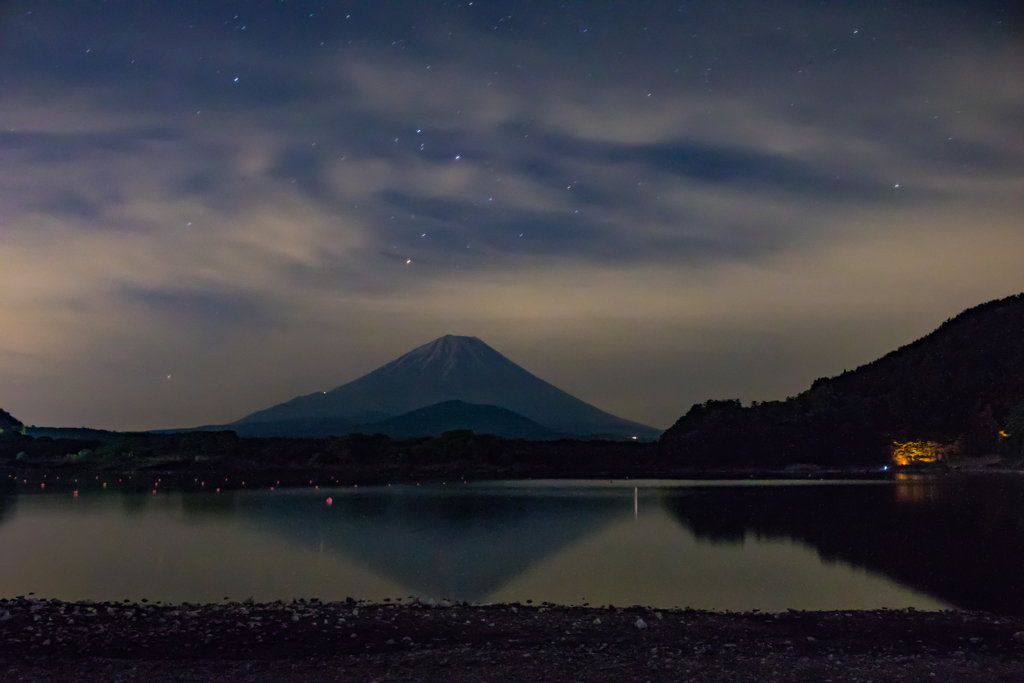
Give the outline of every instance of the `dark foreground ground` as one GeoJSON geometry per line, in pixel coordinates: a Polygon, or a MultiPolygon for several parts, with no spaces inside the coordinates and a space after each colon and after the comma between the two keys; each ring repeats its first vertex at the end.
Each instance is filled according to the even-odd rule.
{"type": "Polygon", "coordinates": [[[261,681],[317,683],[323,681],[733,681],[835,681],[1024,681],[1024,618],[968,612],[811,612],[723,614],[697,611],[509,605],[490,606],[295,602],[264,604],[180,605],[63,603],[29,598],[0,602],[0,681],[261,681]]]}

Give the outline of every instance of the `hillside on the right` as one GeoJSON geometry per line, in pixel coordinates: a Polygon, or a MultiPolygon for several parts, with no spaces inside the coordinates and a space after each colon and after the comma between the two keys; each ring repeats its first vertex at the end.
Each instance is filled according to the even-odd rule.
{"type": "Polygon", "coordinates": [[[822,465],[907,465],[956,461],[998,454],[1007,460],[1024,459],[1024,293],[969,308],[926,336],[861,367],[832,378],[818,378],[807,391],[785,400],[742,405],[739,400],[711,400],[694,406],[660,437],[662,446],[680,464],[717,467],[769,466],[776,467],[802,463],[822,465]]]}

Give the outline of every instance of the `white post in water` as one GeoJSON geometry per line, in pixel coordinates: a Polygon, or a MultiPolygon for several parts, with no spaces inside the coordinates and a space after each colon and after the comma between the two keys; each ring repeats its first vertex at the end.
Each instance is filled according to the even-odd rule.
{"type": "Polygon", "coordinates": [[[638,520],[638,487],[634,487],[634,518],[638,520]]]}

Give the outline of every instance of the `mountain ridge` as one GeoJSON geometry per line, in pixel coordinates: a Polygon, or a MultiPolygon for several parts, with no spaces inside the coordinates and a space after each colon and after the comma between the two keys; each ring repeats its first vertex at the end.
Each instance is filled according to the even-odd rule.
{"type": "Polygon", "coordinates": [[[467,403],[463,401],[453,400],[430,405],[374,424],[358,425],[351,431],[369,434],[381,433],[397,440],[413,438],[459,430],[471,431],[478,434],[489,434],[507,439],[548,440],[557,439],[565,436],[536,422],[507,409],[496,406],[467,403]]]}
{"type": "Polygon", "coordinates": [[[19,420],[9,413],[2,409],[0,409],[0,435],[12,433],[24,433],[25,425],[19,420]]]}
{"type": "Polygon", "coordinates": [[[911,443],[919,457],[941,460],[953,455],[976,456],[1024,448],[1024,435],[1016,425],[1024,405],[1024,293],[972,307],[943,323],[934,331],[871,362],[831,378],[818,378],[807,391],[789,399],[742,406],[738,400],[710,401],[695,405],[661,436],[661,443],[678,457],[695,464],[735,465],[747,462],[783,464],[795,462],[840,463],[890,462],[901,447],[911,443]]]}
{"type": "Polygon", "coordinates": [[[388,419],[419,409],[453,400],[504,408],[558,433],[581,437],[604,434],[625,438],[653,439],[660,435],[660,430],[612,415],[580,400],[523,369],[476,337],[446,335],[419,347],[361,377],[328,391],[304,395],[251,414],[223,427],[259,432],[258,424],[270,425],[292,420],[332,418],[354,424],[372,422],[362,417],[368,414],[384,415],[388,419]]]}

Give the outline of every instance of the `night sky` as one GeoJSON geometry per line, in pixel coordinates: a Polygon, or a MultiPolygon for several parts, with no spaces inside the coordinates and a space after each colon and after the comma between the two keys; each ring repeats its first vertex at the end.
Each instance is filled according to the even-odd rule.
{"type": "Polygon", "coordinates": [[[0,405],[28,424],[140,430],[226,422],[300,394],[333,388],[443,334],[474,335],[538,376],[611,413],[663,428],[706,398],[779,399],[908,343],[969,306],[1024,291],[1024,23],[1018,3],[776,2],[543,3],[123,2],[3,2],[0,6],[0,405]]]}

